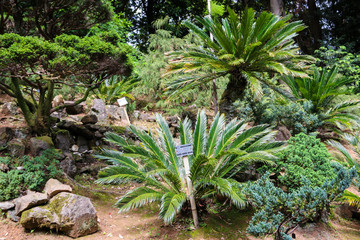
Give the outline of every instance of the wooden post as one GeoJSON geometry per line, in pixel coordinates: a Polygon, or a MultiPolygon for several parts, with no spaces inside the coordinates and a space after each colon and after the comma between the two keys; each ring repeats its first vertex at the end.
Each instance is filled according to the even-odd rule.
{"type": "Polygon", "coordinates": [[[198,218],[196,206],[195,200],[193,192],[193,188],[192,183],[190,177],[190,170],[188,158],[189,157],[185,156],[184,155],[183,160],[185,170],[186,178],[188,189],[188,194],[187,194],[190,201],[190,202],[194,224],[195,229],[198,228],[198,218]]]}

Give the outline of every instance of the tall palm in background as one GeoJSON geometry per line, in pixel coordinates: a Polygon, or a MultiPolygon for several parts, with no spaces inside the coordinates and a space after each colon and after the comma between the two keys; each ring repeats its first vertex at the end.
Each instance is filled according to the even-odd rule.
{"type": "Polygon", "coordinates": [[[175,94],[182,92],[221,76],[229,75],[229,82],[221,98],[219,106],[221,112],[229,113],[233,102],[237,100],[243,96],[245,88],[251,83],[256,89],[261,87],[260,81],[272,87],[272,84],[264,78],[265,73],[272,73],[287,74],[297,76],[307,76],[302,70],[306,62],[314,61],[312,57],[298,54],[299,50],[293,39],[299,31],[303,30],[306,27],[299,21],[289,22],[290,16],[282,18],[271,13],[265,12],[261,13],[259,17],[255,17],[256,13],[253,9],[247,8],[241,17],[237,16],[233,10],[229,9],[229,17],[221,20],[206,17],[197,19],[203,28],[199,28],[196,24],[188,22],[184,24],[203,41],[203,46],[194,48],[189,48],[182,51],[174,52],[171,56],[177,57],[168,65],[168,73],[193,73],[170,83],[169,88],[175,94]],[[214,40],[211,40],[208,31],[213,35],[214,40]],[[199,70],[208,70],[202,71],[199,75],[199,70]]]}
{"type": "MultiPolygon", "coordinates": [[[[231,177],[238,172],[239,165],[245,161],[260,161],[271,164],[276,152],[282,149],[283,142],[272,141],[275,133],[266,124],[248,128],[246,123],[235,119],[226,124],[224,115],[217,114],[208,132],[207,128],[207,120],[204,110],[198,114],[195,130],[191,129],[192,124],[188,119],[180,123],[180,144],[193,144],[193,154],[189,156],[190,176],[193,186],[193,194],[196,200],[212,198],[220,195],[228,198],[236,207],[245,207],[246,200],[241,191],[242,185],[231,177]]],[[[98,182],[103,183],[120,183],[125,181],[134,180],[145,184],[128,192],[117,201],[116,205],[124,212],[154,202],[160,203],[160,216],[166,224],[172,222],[186,202],[189,195],[183,163],[182,159],[175,154],[175,142],[165,119],[158,115],[157,119],[158,127],[157,137],[152,132],[148,133],[131,126],[130,131],[136,135],[140,141],[140,145],[129,144],[125,139],[113,133],[106,134],[106,140],[122,148],[124,153],[112,150],[104,150],[97,158],[107,160],[111,164],[100,172],[98,182]]]]}

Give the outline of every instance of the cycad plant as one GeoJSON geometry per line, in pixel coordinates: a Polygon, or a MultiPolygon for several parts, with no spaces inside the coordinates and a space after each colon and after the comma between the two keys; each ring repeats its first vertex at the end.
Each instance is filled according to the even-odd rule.
{"type": "MultiPolygon", "coordinates": [[[[336,155],[336,159],[344,163],[349,167],[354,167],[359,175],[354,179],[354,183],[360,188],[359,173],[360,175],[360,166],[359,162],[360,156],[360,134],[352,134],[344,133],[342,136],[344,140],[348,143],[346,147],[341,143],[337,141],[333,140],[327,141],[327,144],[333,147],[341,153],[341,155],[336,155]]],[[[360,197],[349,191],[345,191],[341,198],[339,200],[349,205],[360,209],[360,197]]]]}
{"type": "Polygon", "coordinates": [[[155,202],[160,203],[160,216],[166,224],[171,223],[187,201],[187,196],[193,194],[196,200],[224,196],[228,198],[236,207],[244,207],[246,202],[241,190],[243,185],[231,178],[237,171],[238,166],[245,161],[262,161],[270,164],[276,158],[274,154],[282,148],[283,143],[273,141],[274,131],[266,125],[261,125],[248,128],[244,121],[233,120],[226,125],[224,115],[217,114],[207,132],[207,120],[204,110],[198,114],[194,132],[191,128],[192,124],[188,119],[180,122],[179,132],[180,136],[180,144],[193,144],[193,154],[189,156],[190,176],[193,186],[193,192],[189,193],[187,189],[183,161],[175,153],[175,140],[164,118],[157,114],[158,129],[156,134],[151,132],[147,133],[132,126],[128,129],[140,139],[140,145],[129,144],[124,138],[112,133],[106,134],[106,140],[121,147],[124,151],[123,153],[118,151],[105,149],[96,157],[106,160],[111,164],[100,172],[98,182],[105,184],[116,184],[131,180],[142,182],[142,186],[136,188],[128,192],[115,203],[123,212],[155,202]]]}
{"type": "Polygon", "coordinates": [[[124,97],[134,100],[134,96],[130,93],[135,87],[139,82],[139,79],[133,77],[129,77],[127,78],[115,75],[116,76],[112,76],[108,79],[105,79],[102,83],[97,89],[93,90],[96,96],[96,97],[101,99],[107,104],[112,104],[118,99],[124,97]]]}
{"type": "Polygon", "coordinates": [[[229,113],[232,103],[243,96],[245,88],[250,84],[254,85],[256,89],[261,87],[260,82],[273,86],[264,76],[267,73],[271,73],[288,74],[296,76],[307,76],[303,71],[304,63],[313,61],[312,56],[298,55],[298,48],[293,39],[299,31],[303,30],[306,27],[299,21],[289,22],[290,16],[280,17],[268,12],[262,12],[257,18],[255,11],[250,8],[246,8],[240,18],[233,10],[229,9],[229,17],[220,20],[207,17],[197,19],[201,26],[200,28],[195,23],[187,22],[185,24],[190,30],[202,40],[203,45],[196,47],[189,47],[182,51],[173,52],[172,56],[176,57],[170,64],[168,68],[168,73],[187,73],[185,76],[174,81],[169,85],[169,89],[175,94],[191,89],[195,86],[217,79],[222,76],[229,75],[229,83],[221,98],[219,106],[221,112],[229,113]],[[209,33],[213,35],[214,41],[210,38],[209,33]]]}
{"type": "Polygon", "coordinates": [[[298,77],[288,76],[283,77],[283,80],[290,89],[293,99],[298,100],[307,100],[312,102],[313,106],[313,113],[319,114],[320,120],[325,124],[338,127],[340,128],[345,127],[360,126],[360,117],[355,114],[351,113],[351,109],[359,108],[360,101],[346,101],[333,106],[331,105],[333,100],[338,96],[350,93],[347,89],[347,85],[353,83],[354,79],[343,77],[337,74],[338,70],[336,66],[329,70],[324,69],[321,71],[316,67],[314,67],[312,73],[309,77],[302,78],[298,77]]]}

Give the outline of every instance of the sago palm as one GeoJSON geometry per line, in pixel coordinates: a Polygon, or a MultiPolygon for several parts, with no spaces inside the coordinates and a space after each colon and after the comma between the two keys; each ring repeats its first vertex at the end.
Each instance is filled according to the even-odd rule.
{"type": "MultiPolygon", "coordinates": [[[[358,175],[354,180],[355,185],[360,186],[359,176],[360,174],[360,166],[359,162],[360,156],[360,137],[359,133],[353,134],[344,133],[342,136],[344,141],[348,143],[346,147],[341,143],[337,141],[333,140],[327,141],[327,144],[333,147],[341,153],[341,155],[336,154],[335,156],[338,161],[345,162],[349,168],[351,167],[355,167],[358,173],[358,175]]],[[[340,197],[339,201],[355,207],[360,210],[360,197],[357,195],[349,191],[345,191],[341,198],[340,197]]]]}
{"type": "Polygon", "coordinates": [[[241,17],[238,16],[229,8],[229,17],[221,20],[213,19],[206,17],[197,19],[202,28],[191,22],[186,22],[185,25],[202,40],[203,45],[195,48],[191,47],[182,51],[175,52],[171,55],[176,58],[168,65],[168,73],[186,73],[186,77],[180,78],[169,85],[169,89],[175,94],[192,88],[196,85],[202,84],[211,80],[222,76],[229,75],[229,81],[220,101],[220,111],[228,113],[233,102],[243,96],[245,88],[249,83],[255,86],[255,88],[260,88],[262,82],[268,85],[272,85],[264,76],[265,73],[271,73],[288,74],[296,76],[307,76],[303,71],[304,63],[313,61],[313,57],[298,54],[299,49],[296,45],[293,39],[299,31],[303,30],[306,27],[299,21],[289,22],[290,15],[282,18],[271,13],[263,12],[257,17],[255,11],[250,8],[246,8],[241,17]],[[213,34],[214,40],[211,40],[208,33],[213,34]]]}
{"type": "Polygon", "coordinates": [[[262,125],[250,128],[242,121],[233,120],[226,125],[224,115],[217,115],[207,132],[207,119],[203,110],[198,115],[194,132],[191,128],[191,122],[187,119],[179,124],[180,144],[193,144],[193,154],[189,156],[190,176],[193,186],[193,192],[189,194],[186,183],[186,178],[182,159],[175,154],[175,141],[165,120],[157,114],[157,137],[151,132],[147,133],[130,125],[130,131],[136,135],[140,141],[139,145],[131,145],[123,138],[113,133],[106,134],[106,140],[121,147],[124,152],[104,149],[97,158],[107,160],[111,165],[100,171],[98,183],[113,184],[131,180],[142,182],[143,185],[128,192],[118,200],[116,204],[122,212],[155,202],[160,203],[160,216],[166,224],[171,223],[187,201],[187,196],[193,194],[196,200],[218,196],[226,196],[236,207],[244,207],[246,203],[241,191],[242,185],[230,177],[235,174],[240,163],[244,161],[260,161],[271,163],[275,157],[274,153],[282,148],[283,143],[273,141],[274,132],[268,126],[262,125]]]}
{"type": "Polygon", "coordinates": [[[290,76],[284,76],[282,79],[290,89],[293,99],[298,100],[307,100],[311,101],[314,107],[313,113],[317,113],[325,124],[338,127],[340,128],[345,127],[360,126],[360,117],[355,114],[351,113],[351,110],[355,108],[359,108],[360,101],[349,101],[343,102],[331,107],[331,103],[337,96],[349,93],[346,86],[354,82],[353,79],[343,77],[337,74],[338,70],[336,66],[329,70],[324,69],[320,72],[318,68],[314,67],[312,73],[309,77],[302,78],[290,76]]]}

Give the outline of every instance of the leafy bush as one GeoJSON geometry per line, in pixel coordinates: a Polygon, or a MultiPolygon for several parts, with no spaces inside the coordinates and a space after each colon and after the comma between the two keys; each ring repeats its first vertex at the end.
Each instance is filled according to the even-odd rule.
{"type": "Polygon", "coordinates": [[[327,181],[336,177],[336,173],[331,165],[332,156],[328,152],[324,144],[314,136],[309,136],[303,133],[301,133],[288,140],[288,146],[281,154],[276,162],[276,166],[272,170],[275,174],[280,185],[286,186],[290,190],[294,190],[306,185],[313,187],[317,186],[318,187],[322,186],[327,181]]]}
{"type": "Polygon", "coordinates": [[[337,175],[330,181],[324,183],[321,187],[317,186],[312,186],[305,183],[297,189],[289,192],[285,192],[280,188],[276,187],[269,179],[269,173],[265,175],[255,183],[250,185],[246,190],[251,205],[257,210],[249,224],[247,231],[256,236],[262,236],[270,234],[274,234],[276,240],[285,239],[289,240],[293,239],[287,234],[291,234],[299,224],[305,223],[310,220],[316,220],[322,217],[329,209],[330,203],[338,197],[350,186],[352,179],[356,176],[356,172],[355,168],[348,170],[337,165],[337,175]]]}
{"type": "Polygon", "coordinates": [[[336,49],[329,47],[320,47],[320,49],[316,50],[315,53],[318,58],[316,60],[316,64],[320,67],[327,69],[329,69],[334,66],[338,67],[340,73],[347,78],[354,80],[351,82],[355,82],[355,86],[357,87],[356,91],[359,92],[360,82],[360,54],[355,54],[351,53],[347,50],[345,46],[341,46],[336,49]]]}
{"type": "Polygon", "coordinates": [[[40,191],[45,184],[48,179],[53,178],[59,175],[59,163],[56,159],[57,155],[53,150],[47,150],[39,157],[34,158],[26,156],[22,158],[17,160],[6,158],[0,158],[0,164],[4,164],[10,168],[9,172],[4,172],[0,171],[0,201],[4,201],[12,199],[18,197],[21,191],[29,190],[33,190],[40,191]]]}
{"type": "Polygon", "coordinates": [[[263,96],[259,99],[254,98],[252,94],[247,91],[244,100],[235,103],[237,114],[240,118],[244,118],[254,122],[256,124],[270,124],[278,126],[286,126],[292,134],[296,134],[302,132],[307,134],[316,131],[322,124],[321,118],[319,114],[313,113],[313,104],[308,101],[296,102],[288,101],[284,101],[284,99],[279,98],[267,88],[265,86],[264,89],[263,96]]]}
{"type": "MultiPolygon", "coordinates": [[[[243,121],[233,120],[226,125],[224,115],[217,114],[208,132],[206,114],[202,110],[198,115],[194,132],[191,128],[192,124],[188,119],[180,123],[180,144],[193,144],[193,154],[189,156],[190,178],[193,185],[193,194],[197,200],[213,198],[220,196],[227,198],[237,207],[243,207],[245,203],[241,190],[242,185],[230,177],[237,173],[239,165],[243,162],[256,161],[271,162],[276,158],[273,154],[280,150],[283,143],[273,141],[274,132],[266,124],[250,128],[243,121]]],[[[159,216],[164,219],[165,224],[173,221],[178,213],[186,206],[187,196],[186,176],[182,159],[176,156],[175,149],[175,141],[165,120],[157,114],[158,132],[158,138],[151,132],[147,133],[132,126],[129,130],[138,137],[141,143],[137,145],[130,144],[123,138],[113,133],[107,133],[106,140],[121,147],[125,153],[112,150],[103,150],[102,154],[97,157],[108,161],[112,164],[100,172],[98,182],[108,184],[116,184],[131,180],[144,182],[145,186],[138,187],[128,192],[118,200],[116,204],[123,212],[155,202],[160,202],[160,211],[159,216]]]]}

